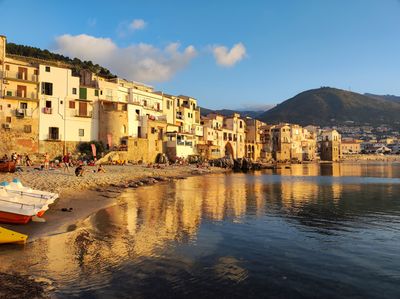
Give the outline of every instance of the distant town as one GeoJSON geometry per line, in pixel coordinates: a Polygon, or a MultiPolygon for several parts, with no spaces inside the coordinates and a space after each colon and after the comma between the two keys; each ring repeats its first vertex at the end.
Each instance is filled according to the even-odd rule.
{"type": "MultiPolygon", "coordinates": [[[[180,95],[172,95],[162,91],[156,91],[148,85],[119,78],[107,78],[87,70],[81,70],[79,74],[74,74],[68,64],[14,55],[6,53],[6,36],[0,36],[1,97],[0,108],[1,139],[0,154],[10,155],[15,152],[25,155],[40,156],[47,152],[51,160],[68,152],[77,153],[81,144],[102,144],[105,152],[120,152],[126,161],[149,163],[159,162],[165,157],[174,162],[195,157],[204,160],[212,160],[229,156],[234,159],[247,158],[252,160],[269,162],[338,161],[344,157],[365,153],[382,154],[400,153],[399,132],[384,125],[378,127],[346,125],[329,127],[307,126],[285,123],[271,124],[235,113],[230,116],[225,116],[214,113],[202,116],[196,99],[192,96],[180,95]]],[[[93,151],[93,155],[100,159],[102,153],[93,151]]]]}

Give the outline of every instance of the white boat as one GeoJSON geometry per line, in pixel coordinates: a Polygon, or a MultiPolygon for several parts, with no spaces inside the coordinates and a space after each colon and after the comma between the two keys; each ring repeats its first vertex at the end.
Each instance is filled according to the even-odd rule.
{"type": "Polygon", "coordinates": [[[7,223],[25,224],[30,221],[32,217],[37,215],[43,209],[43,205],[37,205],[29,203],[29,199],[21,200],[21,196],[15,195],[8,193],[5,189],[0,189],[0,222],[7,223]]]}
{"type": "MultiPolygon", "coordinates": [[[[5,182],[0,183],[0,191],[3,191],[2,195],[7,202],[13,202],[17,204],[21,204],[27,206],[33,206],[36,210],[38,207],[39,211],[35,215],[42,217],[45,212],[49,209],[49,205],[53,203],[58,198],[58,194],[34,189],[27,187],[23,186],[19,179],[14,179],[11,183],[5,182]]],[[[1,210],[1,204],[0,206],[0,212],[1,210]]]]}
{"type": "Polygon", "coordinates": [[[0,183],[0,186],[2,186],[9,192],[16,193],[24,195],[47,200],[49,204],[53,203],[58,197],[58,195],[59,194],[50,192],[32,189],[32,188],[24,186],[23,185],[19,179],[15,178],[12,182],[8,183],[9,182],[4,182],[0,183]]]}

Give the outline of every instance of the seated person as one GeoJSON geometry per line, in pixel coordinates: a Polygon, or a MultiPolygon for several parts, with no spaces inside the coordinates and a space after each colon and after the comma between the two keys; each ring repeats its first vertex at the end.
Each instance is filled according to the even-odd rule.
{"type": "Polygon", "coordinates": [[[82,178],[84,171],[83,165],[78,165],[80,166],[76,167],[75,171],[75,175],[77,176],[81,176],[82,178]]]}
{"type": "Polygon", "coordinates": [[[103,166],[100,164],[97,171],[99,173],[105,173],[106,172],[103,166]]]}

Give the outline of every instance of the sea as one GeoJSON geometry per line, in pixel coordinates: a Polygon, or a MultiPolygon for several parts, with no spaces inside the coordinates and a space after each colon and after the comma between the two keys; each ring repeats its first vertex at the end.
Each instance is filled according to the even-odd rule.
{"type": "Polygon", "coordinates": [[[69,232],[40,239],[23,247],[0,248],[0,267],[51,280],[54,285],[54,295],[58,298],[400,298],[400,163],[357,163],[305,164],[247,173],[211,174],[127,190],[118,198],[116,205],[96,212],[69,232]]]}

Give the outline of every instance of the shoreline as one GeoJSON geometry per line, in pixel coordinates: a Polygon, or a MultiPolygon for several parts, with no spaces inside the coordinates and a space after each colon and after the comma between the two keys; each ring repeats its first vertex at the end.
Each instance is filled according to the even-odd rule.
{"type": "Polygon", "coordinates": [[[118,203],[116,199],[126,189],[133,189],[177,179],[184,179],[191,176],[219,173],[227,173],[228,169],[212,167],[206,169],[193,166],[167,166],[163,168],[150,168],[143,166],[128,165],[124,166],[105,166],[106,173],[86,172],[83,177],[77,177],[72,173],[64,173],[62,169],[47,171],[25,171],[21,173],[8,174],[0,174],[0,181],[8,181],[18,177],[24,185],[37,189],[60,193],[59,197],[44,215],[45,223],[31,221],[26,225],[0,224],[4,227],[28,235],[27,243],[34,242],[38,239],[74,230],[88,217],[93,213],[118,203]],[[71,212],[62,210],[72,208],[71,212]]]}

